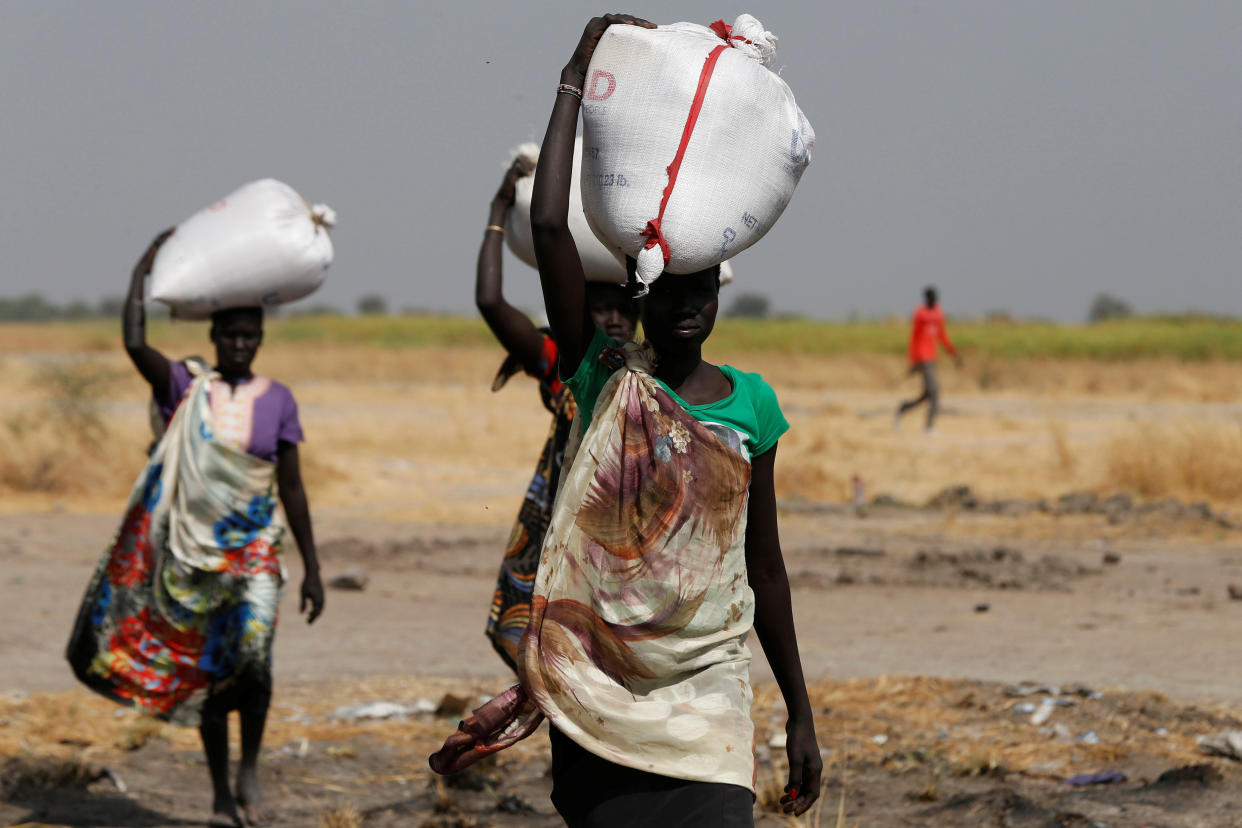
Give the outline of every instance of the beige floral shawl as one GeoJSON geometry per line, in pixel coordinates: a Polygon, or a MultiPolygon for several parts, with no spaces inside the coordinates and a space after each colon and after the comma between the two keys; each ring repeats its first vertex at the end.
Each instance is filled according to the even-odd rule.
{"type": "Polygon", "coordinates": [[[626,369],[617,372],[601,392],[591,425],[566,468],[540,562],[529,623],[518,652],[522,684],[479,709],[432,759],[432,768],[449,773],[532,732],[539,719],[535,708],[582,747],[612,762],[673,778],[736,784],[753,790],[754,772],[747,636],[753,624],[754,602],[746,577],[744,542],[750,466],[740,438],[730,429],[698,423],[650,374],[648,353],[636,345],[625,346],[626,369]]]}

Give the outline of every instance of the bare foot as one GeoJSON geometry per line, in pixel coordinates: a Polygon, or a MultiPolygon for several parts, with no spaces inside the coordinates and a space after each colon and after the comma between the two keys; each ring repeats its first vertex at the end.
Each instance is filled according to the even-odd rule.
{"type": "Polygon", "coordinates": [[[263,803],[257,775],[257,768],[241,766],[238,770],[236,785],[236,800],[246,825],[250,826],[265,825],[274,821],[275,815],[272,809],[263,803]]]}
{"type": "Polygon", "coordinates": [[[226,799],[217,796],[213,802],[212,813],[207,823],[210,828],[240,828],[243,823],[236,804],[231,796],[226,799]]]}
{"type": "Polygon", "coordinates": [[[276,814],[274,810],[268,805],[260,805],[254,806],[246,805],[242,805],[241,809],[244,816],[244,824],[247,826],[262,826],[269,825],[275,822],[276,814]]]}

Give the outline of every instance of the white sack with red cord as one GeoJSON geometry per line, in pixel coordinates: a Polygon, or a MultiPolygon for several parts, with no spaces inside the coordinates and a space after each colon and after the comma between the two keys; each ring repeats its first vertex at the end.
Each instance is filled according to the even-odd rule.
{"type": "Polygon", "coordinates": [[[638,279],[645,287],[662,273],[681,274],[696,272],[729,259],[762,238],[781,215],[811,157],[815,134],[785,82],[768,68],[775,56],[777,39],[750,15],[742,14],[732,26],[677,23],[651,30],[627,25],[611,25],[597,44],[583,88],[582,204],[592,231],[613,250],[638,259],[638,279]]]}
{"type": "MultiPolygon", "coordinates": [[[[625,284],[627,280],[624,260],[600,241],[591,230],[583,213],[581,199],[580,176],[582,141],[580,137],[575,141],[574,159],[569,198],[568,224],[581,260],[587,281],[625,284]]],[[[530,218],[535,173],[519,179],[515,185],[515,200],[506,218],[505,237],[507,245],[517,258],[532,267],[537,267],[533,242],[530,218]]],[[[539,146],[532,142],[518,147],[513,156],[523,156],[533,163],[538,162],[539,146]]]]}

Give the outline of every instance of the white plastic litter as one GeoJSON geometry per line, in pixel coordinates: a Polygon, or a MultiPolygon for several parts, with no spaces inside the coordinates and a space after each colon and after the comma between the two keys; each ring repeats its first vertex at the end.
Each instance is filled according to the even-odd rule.
{"type": "Polygon", "coordinates": [[[1044,699],[1032,715],[1030,719],[1030,724],[1037,727],[1046,723],[1051,716],[1055,708],[1050,699],[1044,699]]]}
{"type": "Polygon", "coordinates": [[[778,39],[745,13],[730,27],[677,23],[650,30],[632,26],[611,26],[600,39],[588,71],[582,108],[584,128],[581,180],[583,208],[592,229],[610,248],[638,259],[638,279],[646,286],[662,273],[694,273],[730,258],[759,240],[780,217],[811,157],[815,134],[785,82],[769,69],[778,39]],[[700,107],[692,120],[696,95],[703,89],[700,107]]]}
{"type": "Polygon", "coordinates": [[[335,213],[325,205],[312,205],[293,188],[272,178],[247,184],[179,224],[157,254],[152,270],[151,297],[168,304],[177,318],[204,319],[215,311],[232,307],[277,305],[301,298],[319,288],[333,259],[333,246],[327,230],[335,224],[335,213]]]}
{"type": "MultiPolygon", "coordinates": [[[[591,230],[582,211],[580,180],[582,141],[580,136],[575,142],[573,170],[570,188],[568,222],[588,281],[624,284],[627,280],[624,260],[602,243],[591,230]]],[[[516,181],[514,204],[507,215],[505,238],[509,248],[517,258],[532,267],[537,267],[531,229],[530,216],[534,179],[533,174],[516,181]]],[[[538,144],[528,143],[519,146],[514,153],[515,157],[525,157],[533,163],[538,161],[539,149],[538,144]]]]}
{"type": "Polygon", "coordinates": [[[1219,756],[1235,760],[1242,760],[1242,730],[1228,730],[1207,736],[1199,737],[1198,744],[1201,752],[1208,755],[1219,756]]]}
{"type": "Polygon", "coordinates": [[[336,709],[333,715],[334,719],[350,721],[356,720],[400,718],[409,715],[414,715],[434,712],[435,704],[429,700],[420,699],[411,704],[392,701],[375,701],[354,705],[343,706],[336,709]]]}

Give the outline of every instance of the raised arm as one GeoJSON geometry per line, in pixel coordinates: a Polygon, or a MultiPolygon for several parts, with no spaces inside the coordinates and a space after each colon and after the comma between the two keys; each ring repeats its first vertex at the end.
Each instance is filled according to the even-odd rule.
{"type": "Polygon", "coordinates": [[[171,373],[168,360],[158,351],[148,345],[146,339],[144,297],[144,280],[151,270],[154,259],[161,246],[174,230],[168,229],[156,237],[132,270],[130,286],[123,310],[123,341],[127,353],[140,373],[149,384],[156,399],[164,399],[168,393],[171,373]]]}
{"type": "Polygon", "coordinates": [[[504,299],[502,285],[502,230],[508,210],[514,204],[516,180],[532,172],[529,159],[518,157],[509,168],[491,204],[487,228],[479,251],[476,274],[476,305],[487,324],[504,348],[515,357],[528,372],[537,372],[543,348],[543,336],[527,316],[504,299]]]}
{"type": "Polygon", "coordinates": [[[283,441],[278,443],[277,467],[277,479],[279,496],[303,562],[304,576],[300,592],[299,612],[307,612],[307,623],[313,623],[323,611],[325,601],[313,535],[308,503],[300,472],[300,462],[297,444],[283,441]]]}
{"type": "Polygon", "coordinates": [[[780,547],[774,486],[774,468],[776,451],[775,447],[753,458],[745,547],[748,580],[755,597],[755,630],[780,688],[789,714],[786,726],[789,776],[781,802],[784,812],[799,815],[805,812],[819,796],[822,762],[814,729],[813,714],[806,689],[795,633],[789,584],[780,547]]]}
{"type": "Polygon", "coordinates": [[[572,170],[573,150],[581,93],[590,61],[599,39],[610,24],[632,24],[654,29],[655,25],[630,15],[610,15],[594,18],[588,23],[570,60],[561,72],[560,83],[577,91],[578,95],[558,92],[541,149],[538,173],[534,183],[531,214],[533,240],[547,312],[560,355],[562,376],[570,375],[575,371],[591,338],[593,325],[585,299],[585,279],[580,258],[568,225],[569,191],[572,170]]]}

